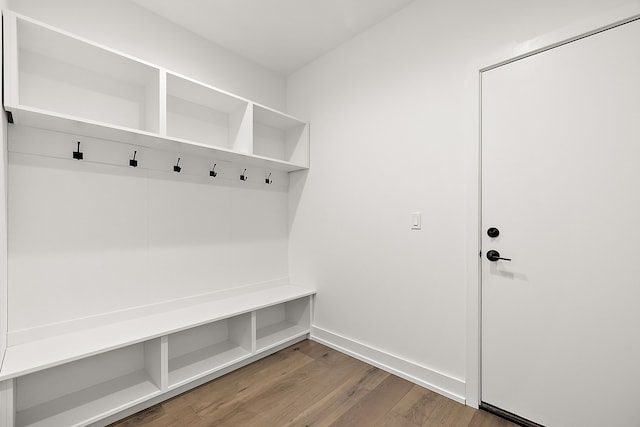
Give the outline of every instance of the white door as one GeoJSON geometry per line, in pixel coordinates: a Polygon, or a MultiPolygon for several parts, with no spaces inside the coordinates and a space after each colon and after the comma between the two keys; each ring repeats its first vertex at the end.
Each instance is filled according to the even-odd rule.
{"type": "Polygon", "coordinates": [[[640,196],[640,21],[635,21],[482,73],[482,402],[545,426],[640,427],[640,196]],[[506,260],[488,261],[488,250],[496,250],[506,260]],[[498,237],[489,237],[487,232],[492,227],[499,229],[498,237]]]}

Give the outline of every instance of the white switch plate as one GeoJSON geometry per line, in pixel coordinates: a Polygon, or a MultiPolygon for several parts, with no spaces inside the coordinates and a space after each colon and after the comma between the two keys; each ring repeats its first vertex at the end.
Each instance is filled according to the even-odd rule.
{"type": "Polygon", "coordinates": [[[421,230],[421,212],[413,212],[415,213],[411,213],[411,229],[414,230],[421,230]]]}

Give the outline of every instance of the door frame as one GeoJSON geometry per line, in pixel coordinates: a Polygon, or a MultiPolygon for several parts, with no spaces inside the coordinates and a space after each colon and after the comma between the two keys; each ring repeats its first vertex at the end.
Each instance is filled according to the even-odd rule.
{"type": "Polygon", "coordinates": [[[507,46],[480,60],[468,71],[476,76],[471,80],[475,85],[475,89],[471,86],[469,91],[474,97],[468,101],[476,106],[477,145],[474,154],[468,158],[467,197],[468,214],[466,226],[467,262],[466,342],[466,363],[465,396],[467,405],[478,408],[481,401],[481,322],[482,316],[481,285],[482,265],[480,256],[482,235],[481,224],[482,183],[481,178],[482,166],[481,162],[482,144],[482,73],[498,67],[575,41],[630,22],[640,18],[640,3],[612,10],[605,14],[599,15],[516,45],[507,46]]]}

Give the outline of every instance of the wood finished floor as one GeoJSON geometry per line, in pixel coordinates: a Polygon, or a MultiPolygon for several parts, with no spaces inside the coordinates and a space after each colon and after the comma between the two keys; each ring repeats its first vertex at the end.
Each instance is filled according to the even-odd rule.
{"type": "Polygon", "coordinates": [[[421,426],[506,427],[515,425],[490,414],[461,404],[313,341],[307,340],[290,347],[116,423],[110,427],[130,427],[134,426],[155,427],[178,426],[182,427],[227,426],[239,427],[320,426],[385,426],[414,427],[421,426]]]}

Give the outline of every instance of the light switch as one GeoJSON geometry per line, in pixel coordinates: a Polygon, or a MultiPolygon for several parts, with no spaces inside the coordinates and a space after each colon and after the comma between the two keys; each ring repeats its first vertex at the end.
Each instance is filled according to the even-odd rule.
{"type": "Polygon", "coordinates": [[[421,230],[421,212],[413,212],[415,213],[411,213],[411,229],[414,230],[421,230]]]}

